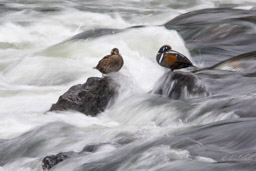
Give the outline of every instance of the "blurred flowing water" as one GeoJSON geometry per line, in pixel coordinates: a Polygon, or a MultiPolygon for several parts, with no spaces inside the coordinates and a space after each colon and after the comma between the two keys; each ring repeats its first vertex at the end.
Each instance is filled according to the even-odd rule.
{"type": "Polygon", "coordinates": [[[159,1],[151,0],[90,0],[86,1],[78,0],[1,0],[0,5],[0,141],[0,171],[19,171],[41,170],[41,161],[45,156],[69,151],[80,152],[88,144],[104,144],[94,153],[81,153],[56,165],[52,170],[90,170],[119,171],[152,170],[256,170],[255,154],[256,110],[256,77],[255,58],[246,59],[236,65],[222,63],[214,68],[200,70],[194,73],[206,87],[207,94],[190,97],[182,100],[174,100],[151,92],[161,81],[161,77],[168,71],[158,65],[155,59],[158,49],[165,44],[169,44],[176,50],[184,54],[199,68],[205,68],[222,61],[233,55],[221,56],[214,54],[209,61],[200,54],[190,53],[194,49],[189,49],[182,36],[189,35],[189,31],[181,34],[175,29],[168,29],[163,24],[184,13],[205,8],[226,7],[234,9],[252,10],[255,5],[254,0],[249,1],[237,0],[212,0],[208,1],[198,0],[163,0],[159,1]],[[110,75],[116,81],[120,83],[119,94],[114,104],[96,117],[90,117],[75,111],[55,112],[48,112],[51,105],[56,102],[59,96],[65,92],[73,85],[83,83],[90,77],[101,77],[101,73],[92,69],[103,56],[110,53],[113,47],[118,47],[124,59],[125,64],[120,73],[110,75]],[[109,29],[108,34],[98,34],[97,29],[109,29]],[[134,27],[132,26],[144,25],[144,27],[134,27]],[[83,32],[88,33],[74,36],[83,32]],[[112,31],[119,33],[112,35],[112,31]]]}

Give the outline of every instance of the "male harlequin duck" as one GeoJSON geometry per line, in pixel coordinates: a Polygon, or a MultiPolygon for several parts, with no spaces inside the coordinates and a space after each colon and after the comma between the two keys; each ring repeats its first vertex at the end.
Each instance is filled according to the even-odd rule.
{"type": "Polygon", "coordinates": [[[119,50],[117,48],[113,48],[111,52],[111,55],[106,55],[108,56],[102,57],[104,58],[100,60],[98,64],[95,68],[101,72],[103,74],[112,73],[110,72],[115,72],[119,71],[122,67],[124,62],[122,57],[119,53],[119,50]]]}
{"type": "Polygon", "coordinates": [[[178,52],[171,49],[171,46],[167,45],[165,45],[160,48],[156,57],[158,64],[164,67],[171,69],[173,71],[175,69],[187,68],[188,67],[193,66],[192,62],[186,57],[178,52]]]}

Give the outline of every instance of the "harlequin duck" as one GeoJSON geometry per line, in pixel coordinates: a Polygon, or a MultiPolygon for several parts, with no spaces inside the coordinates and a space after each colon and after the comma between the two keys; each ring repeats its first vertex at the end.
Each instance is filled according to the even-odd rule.
{"type": "Polygon", "coordinates": [[[192,62],[186,57],[178,52],[173,50],[172,50],[171,46],[167,45],[165,45],[160,48],[156,57],[158,64],[164,67],[171,69],[173,71],[175,69],[187,68],[188,67],[193,66],[192,62]]]}
{"type": "Polygon", "coordinates": [[[122,57],[119,53],[119,50],[117,48],[113,48],[111,52],[111,55],[108,55],[104,57],[100,60],[98,64],[95,68],[101,72],[103,74],[112,73],[110,72],[115,72],[119,71],[122,67],[124,62],[122,57]]]}

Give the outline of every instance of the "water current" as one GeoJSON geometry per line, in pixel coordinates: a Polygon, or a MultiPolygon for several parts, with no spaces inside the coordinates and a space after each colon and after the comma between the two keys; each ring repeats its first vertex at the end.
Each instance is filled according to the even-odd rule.
{"type": "Polygon", "coordinates": [[[243,54],[255,51],[256,26],[255,1],[249,0],[136,0],[0,0],[0,171],[42,171],[42,161],[45,156],[71,151],[76,152],[74,156],[56,165],[50,170],[57,171],[156,171],[173,171],[256,170],[256,101],[256,53],[251,53],[244,58],[243,54]],[[110,75],[120,86],[114,103],[96,117],[92,117],[75,111],[65,111],[49,112],[51,105],[57,101],[59,96],[68,90],[72,85],[84,83],[90,77],[99,77],[103,75],[93,68],[103,56],[108,55],[113,47],[118,48],[124,59],[124,67],[117,73],[110,75]],[[164,74],[168,74],[169,70],[158,65],[156,61],[156,54],[160,47],[169,43],[172,48],[187,56],[196,66],[197,70],[192,72],[188,68],[181,71],[193,73],[199,81],[196,86],[204,85],[204,92],[191,94],[182,89],[185,94],[182,99],[172,99],[165,95],[155,94],[153,90],[161,84],[164,74]],[[100,145],[94,153],[81,152],[85,146],[92,144],[100,145]],[[185,13],[206,9],[202,13],[185,13]],[[213,12],[207,8],[222,9],[213,12]],[[237,57],[232,60],[224,61],[233,57],[237,57]],[[218,26],[210,27],[219,22],[218,26]]]}

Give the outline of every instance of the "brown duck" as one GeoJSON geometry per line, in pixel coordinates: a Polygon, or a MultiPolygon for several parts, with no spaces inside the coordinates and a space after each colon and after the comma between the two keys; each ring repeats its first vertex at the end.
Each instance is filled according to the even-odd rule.
{"type": "Polygon", "coordinates": [[[110,72],[115,72],[119,71],[122,67],[124,62],[122,57],[119,53],[119,50],[117,48],[113,48],[111,52],[111,55],[108,55],[104,57],[100,60],[98,64],[95,68],[101,72],[103,74],[112,73],[110,72]]]}

